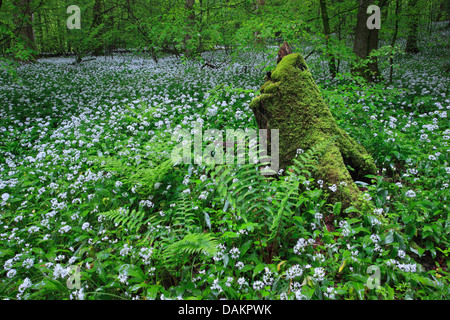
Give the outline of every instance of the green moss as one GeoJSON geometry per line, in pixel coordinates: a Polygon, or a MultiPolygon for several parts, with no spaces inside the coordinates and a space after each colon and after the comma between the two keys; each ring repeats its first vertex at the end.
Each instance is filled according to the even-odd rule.
{"type": "Polygon", "coordinates": [[[342,181],[347,185],[338,189],[339,191],[330,193],[329,202],[341,201],[346,206],[355,205],[359,206],[361,193],[352,179],[362,179],[364,175],[375,174],[377,170],[372,158],[367,151],[338,126],[313,79],[312,75],[301,54],[295,53],[284,57],[272,72],[268,80],[261,88],[261,95],[257,97],[251,102],[250,107],[254,112],[260,128],[279,129],[280,168],[284,169],[292,163],[298,149],[306,150],[324,141],[328,141],[334,138],[332,146],[326,150],[314,173],[314,178],[324,180],[326,188],[335,184],[339,186],[342,181]],[[352,177],[345,165],[351,166],[355,171],[352,177]]]}
{"type": "Polygon", "coordinates": [[[265,86],[264,91],[266,93],[276,93],[279,89],[279,82],[275,83],[265,82],[268,83],[268,84],[269,85],[265,86]]]}

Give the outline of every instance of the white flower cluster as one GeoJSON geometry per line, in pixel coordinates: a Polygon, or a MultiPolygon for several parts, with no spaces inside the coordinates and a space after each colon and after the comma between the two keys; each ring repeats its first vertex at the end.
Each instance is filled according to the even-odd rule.
{"type": "Polygon", "coordinates": [[[300,238],[297,242],[297,243],[294,247],[294,253],[300,255],[303,251],[304,253],[305,249],[308,245],[308,241],[303,238],[300,238]]]}
{"type": "Polygon", "coordinates": [[[272,278],[273,272],[267,267],[265,267],[265,271],[263,275],[262,281],[263,281],[265,285],[270,286],[271,286],[274,280],[273,276],[272,278]]]}
{"type": "Polygon", "coordinates": [[[383,252],[383,250],[380,245],[379,243],[381,239],[380,238],[378,234],[372,234],[370,237],[370,238],[374,244],[374,251],[381,252],[379,253],[383,252]]]}
{"type": "Polygon", "coordinates": [[[263,277],[262,275],[262,280],[257,280],[253,282],[252,286],[254,290],[261,290],[268,286],[270,287],[273,283],[274,279],[273,276],[273,272],[267,267],[265,267],[264,270],[263,277]]]}
{"type": "Polygon", "coordinates": [[[326,291],[322,293],[324,294],[324,296],[332,300],[334,300],[335,299],[336,289],[332,287],[328,287],[326,291]]]}
{"type": "Polygon", "coordinates": [[[67,268],[62,267],[60,264],[56,264],[53,271],[53,278],[56,279],[61,278],[65,278],[69,273],[69,269],[67,268]]]}
{"type": "Polygon", "coordinates": [[[287,270],[286,271],[286,279],[295,279],[293,278],[299,277],[303,274],[303,270],[300,265],[297,264],[292,266],[287,270]]]}
{"type": "Polygon", "coordinates": [[[211,290],[216,291],[218,292],[216,293],[221,293],[223,290],[219,283],[219,279],[217,277],[216,280],[215,278],[211,287],[211,290]]]}
{"type": "Polygon", "coordinates": [[[409,198],[413,198],[416,197],[416,193],[412,190],[408,190],[405,194],[405,196],[409,198]]]}
{"type": "Polygon", "coordinates": [[[318,281],[323,281],[325,278],[325,272],[324,268],[320,267],[316,267],[318,268],[314,268],[314,272],[313,277],[314,278],[318,281]]]}
{"type": "Polygon", "coordinates": [[[150,208],[154,207],[154,203],[152,201],[148,200],[141,200],[139,203],[140,206],[142,207],[146,207],[150,208]]]}
{"type": "Polygon", "coordinates": [[[32,282],[31,281],[28,277],[24,279],[23,283],[19,285],[18,289],[19,293],[17,294],[17,298],[20,300],[22,296],[26,289],[32,286],[32,282]]]}
{"type": "Polygon", "coordinates": [[[214,257],[213,258],[214,261],[219,261],[223,260],[226,248],[227,247],[223,244],[219,244],[217,248],[219,248],[218,249],[214,257]]]}
{"type": "Polygon", "coordinates": [[[239,285],[241,289],[243,287],[241,286],[247,285],[248,287],[248,282],[246,281],[244,277],[239,277],[241,278],[238,278],[237,282],[239,285]]]}
{"type": "Polygon", "coordinates": [[[231,257],[232,259],[236,259],[239,258],[240,252],[240,250],[238,248],[234,247],[230,250],[231,257]]]}
{"type": "MultiPolygon", "coordinates": [[[[408,272],[417,272],[417,264],[413,262],[414,263],[402,263],[394,259],[390,259],[385,262],[385,263],[387,266],[400,269],[401,271],[408,272]]],[[[405,253],[400,251],[402,251],[403,250],[399,250],[398,256],[401,257],[405,258],[405,253]]]]}
{"type": "Polygon", "coordinates": [[[346,237],[350,235],[351,233],[351,228],[348,222],[344,220],[343,220],[339,222],[339,226],[342,230],[341,233],[343,237],[346,237]]]}
{"type": "Polygon", "coordinates": [[[151,257],[153,253],[153,248],[151,247],[142,247],[139,252],[139,256],[143,259],[143,263],[146,265],[148,265],[150,262],[151,257]]]}
{"type": "Polygon", "coordinates": [[[258,280],[256,281],[254,281],[252,286],[254,290],[259,291],[263,289],[265,285],[266,284],[262,281],[258,280]]]}
{"type": "Polygon", "coordinates": [[[129,254],[133,248],[133,246],[129,246],[126,242],[121,250],[119,254],[122,256],[125,256],[129,254]]]}

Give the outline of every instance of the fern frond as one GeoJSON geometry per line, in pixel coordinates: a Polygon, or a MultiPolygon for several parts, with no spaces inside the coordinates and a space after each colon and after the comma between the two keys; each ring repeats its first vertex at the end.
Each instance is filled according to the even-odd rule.
{"type": "MultiPolygon", "coordinates": [[[[107,171],[117,173],[121,181],[130,189],[135,186],[137,192],[143,195],[148,195],[154,191],[154,187],[157,182],[162,182],[167,175],[172,170],[173,166],[170,156],[173,145],[169,134],[161,134],[156,136],[148,143],[143,145],[141,149],[132,151],[136,152],[138,157],[126,157],[114,155],[107,157],[92,157],[102,162],[102,168],[107,171]]],[[[131,153],[126,147],[118,151],[118,155],[131,153]]]]}
{"type": "Polygon", "coordinates": [[[293,164],[291,167],[296,173],[301,175],[305,174],[309,176],[311,172],[313,172],[320,158],[325,152],[328,147],[334,140],[334,138],[326,140],[313,146],[305,152],[297,155],[297,157],[293,159],[293,164]]]}
{"type": "Polygon", "coordinates": [[[216,186],[217,196],[225,202],[228,202],[237,215],[245,218],[245,215],[249,212],[265,210],[267,207],[263,205],[263,195],[260,191],[265,188],[269,188],[267,179],[258,172],[258,167],[253,164],[241,164],[233,173],[228,166],[217,166],[212,176],[216,176],[215,182],[216,186]]]}
{"type": "Polygon", "coordinates": [[[169,245],[164,251],[162,255],[164,259],[169,260],[175,259],[180,255],[192,255],[196,254],[203,253],[208,256],[216,254],[217,250],[218,242],[212,235],[205,233],[188,233],[184,238],[169,245]]]}
{"type": "Polygon", "coordinates": [[[183,233],[196,230],[201,229],[200,221],[198,221],[194,208],[192,201],[189,195],[185,193],[180,193],[177,200],[176,210],[172,218],[171,225],[175,232],[179,232],[183,233]]]}
{"type": "Polygon", "coordinates": [[[134,210],[130,211],[126,209],[121,208],[119,209],[115,209],[104,212],[97,214],[104,216],[113,223],[132,231],[137,231],[144,225],[145,225],[148,219],[146,219],[146,215],[144,211],[138,211],[134,210]]]}

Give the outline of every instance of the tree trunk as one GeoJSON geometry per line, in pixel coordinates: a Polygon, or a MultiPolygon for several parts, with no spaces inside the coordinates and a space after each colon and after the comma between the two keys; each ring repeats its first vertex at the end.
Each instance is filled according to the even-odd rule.
{"type": "MultiPolygon", "coordinates": [[[[378,29],[369,29],[366,24],[367,22],[367,9],[375,0],[359,0],[359,6],[357,16],[357,21],[355,31],[355,36],[353,50],[357,57],[357,64],[369,58],[370,53],[378,48],[378,29]]],[[[361,76],[369,82],[373,82],[378,80],[380,76],[377,60],[374,56],[370,61],[361,66],[353,67],[352,69],[353,73],[361,76]]]]}
{"type": "Polygon", "coordinates": [[[18,13],[16,17],[16,25],[20,26],[19,31],[19,38],[23,43],[26,50],[32,51],[31,60],[33,60],[36,53],[36,49],[35,38],[34,32],[32,24],[33,20],[33,16],[31,8],[31,0],[16,0],[14,3],[17,9],[18,13]]]}
{"type": "MultiPolygon", "coordinates": [[[[258,15],[260,14],[260,10],[261,8],[261,11],[265,4],[265,0],[256,0],[255,5],[255,14],[258,15]]],[[[258,46],[262,45],[264,43],[263,39],[258,35],[260,35],[260,31],[256,31],[254,35],[255,35],[255,45],[258,46]]]]}
{"type": "Polygon", "coordinates": [[[408,53],[412,53],[414,54],[419,53],[419,49],[417,44],[418,34],[418,25],[417,4],[417,0],[411,0],[408,4],[409,12],[411,12],[411,14],[407,39],[406,47],[405,51],[408,53]]]}
{"type": "MultiPolygon", "coordinates": [[[[398,33],[399,17],[400,12],[399,11],[399,1],[401,0],[396,0],[395,5],[395,22],[393,38],[392,39],[391,46],[392,48],[395,44],[397,37],[398,33]]],[[[393,63],[394,63],[393,59],[393,55],[391,53],[390,60],[389,78],[389,82],[392,83],[393,77],[393,63]]]]}
{"type": "Polygon", "coordinates": [[[267,75],[267,81],[260,89],[261,94],[252,100],[250,107],[253,110],[259,129],[279,129],[279,168],[284,169],[291,164],[299,149],[306,150],[317,147],[325,143],[329,143],[328,147],[324,148],[323,153],[314,169],[313,176],[316,181],[323,180],[324,191],[328,193],[330,203],[340,201],[345,208],[351,205],[359,208],[363,207],[365,202],[360,199],[361,194],[353,179],[365,180],[364,176],[370,174],[376,174],[377,170],[372,158],[367,151],[338,126],[313,79],[309,69],[301,55],[297,53],[285,55],[275,69],[267,75]],[[354,170],[350,173],[345,165],[351,166],[354,170]],[[331,191],[335,186],[337,190],[331,191]]]}
{"type": "MultiPolygon", "coordinates": [[[[101,26],[103,22],[103,18],[102,13],[103,5],[102,0],[95,0],[93,8],[93,22],[91,28],[91,29],[102,28],[101,26]]],[[[95,43],[93,48],[92,53],[95,56],[99,56],[104,54],[104,44],[102,38],[101,30],[98,30],[98,32],[95,37],[95,43]]]]}
{"type": "Polygon", "coordinates": [[[329,61],[329,65],[330,73],[332,78],[335,78],[336,74],[336,63],[334,55],[329,53],[330,48],[329,43],[329,38],[331,33],[330,30],[329,19],[327,11],[326,0],[320,0],[321,16],[322,16],[323,28],[325,37],[327,57],[329,61]]]}
{"type": "Polygon", "coordinates": [[[445,7],[447,15],[448,22],[447,27],[447,29],[450,29],[450,1],[446,0],[448,1],[445,1],[445,7]]]}
{"type": "Polygon", "coordinates": [[[185,0],[185,8],[188,13],[187,20],[187,25],[185,39],[184,38],[185,46],[185,55],[188,57],[192,56],[192,51],[191,44],[189,44],[189,42],[192,38],[190,34],[192,32],[195,20],[195,13],[194,8],[195,0],[185,0]]]}

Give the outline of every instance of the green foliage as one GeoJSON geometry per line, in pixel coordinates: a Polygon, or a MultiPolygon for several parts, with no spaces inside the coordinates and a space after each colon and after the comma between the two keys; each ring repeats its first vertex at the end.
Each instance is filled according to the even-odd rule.
{"type": "Polygon", "coordinates": [[[109,211],[98,214],[105,217],[109,220],[114,223],[117,227],[121,227],[129,230],[133,232],[138,232],[140,228],[146,224],[150,220],[146,217],[146,213],[143,211],[129,210],[121,208],[119,209],[109,210],[109,211]]]}
{"type": "Polygon", "coordinates": [[[8,59],[2,58],[0,58],[0,71],[6,72],[7,75],[11,77],[12,81],[18,81],[17,74],[17,65],[15,62],[8,59]]]}
{"type": "MultiPolygon", "coordinates": [[[[12,3],[4,1],[0,13],[0,48],[5,56],[2,60],[0,95],[3,103],[0,109],[0,297],[11,299],[271,299],[367,299],[404,300],[449,299],[449,266],[450,228],[448,202],[449,142],[448,103],[448,74],[444,74],[447,32],[441,27],[419,28],[421,54],[414,56],[402,53],[409,17],[406,10],[400,15],[398,41],[391,48],[394,0],[383,9],[380,49],[374,53],[387,80],[387,66],[394,65],[392,82],[368,84],[348,71],[352,58],[351,40],[355,19],[355,4],[347,1],[328,3],[331,32],[327,48],[316,2],[289,2],[267,1],[262,9],[240,1],[194,3],[195,23],[188,24],[182,0],[171,5],[159,0],[150,7],[144,1],[129,9],[126,2],[104,1],[103,23],[93,27],[93,1],[81,2],[83,27],[78,34],[65,27],[65,8],[50,0],[35,9],[36,44],[39,52],[79,51],[86,55],[97,47],[133,49],[131,53],[110,59],[99,59],[74,66],[62,58],[24,65],[12,61],[29,57],[14,28],[12,3]],[[333,191],[311,177],[330,141],[298,153],[292,166],[272,177],[260,174],[264,164],[246,160],[244,164],[209,165],[185,164],[172,165],[169,158],[174,145],[170,135],[181,128],[191,130],[195,122],[203,122],[203,129],[257,128],[249,104],[267,71],[273,68],[278,41],[288,40],[304,56],[337,123],[370,152],[381,171],[357,184],[374,210],[355,211],[353,207],[344,209],[343,200],[327,206],[327,198],[333,191]],[[68,266],[79,266],[81,290],[67,288],[68,266]],[[333,80],[329,75],[328,54],[332,52],[340,69],[333,80]],[[372,265],[380,269],[380,287],[369,287],[372,265]],[[193,53],[191,58],[178,59],[187,49],[193,53]],[[159,63],[145,59],[153,52],[159,63]],[[205,62],[216,63],[217,68],[203,67],[205,62]]],[[[422,27],[437,10],[437,2],[418,1],[422,27]]]]}
{"type": "Polygon", "coordinates": [[[188,233],[183,239],[170,244],[164,251],[162,257],[165,259],[169,260],[169,259],[173,260],[180,255],[188,255],[203,254],[207,255],[212,256],[217,252],[217,248],[218,242],[212,235],[205,233],[188,233]]]}

